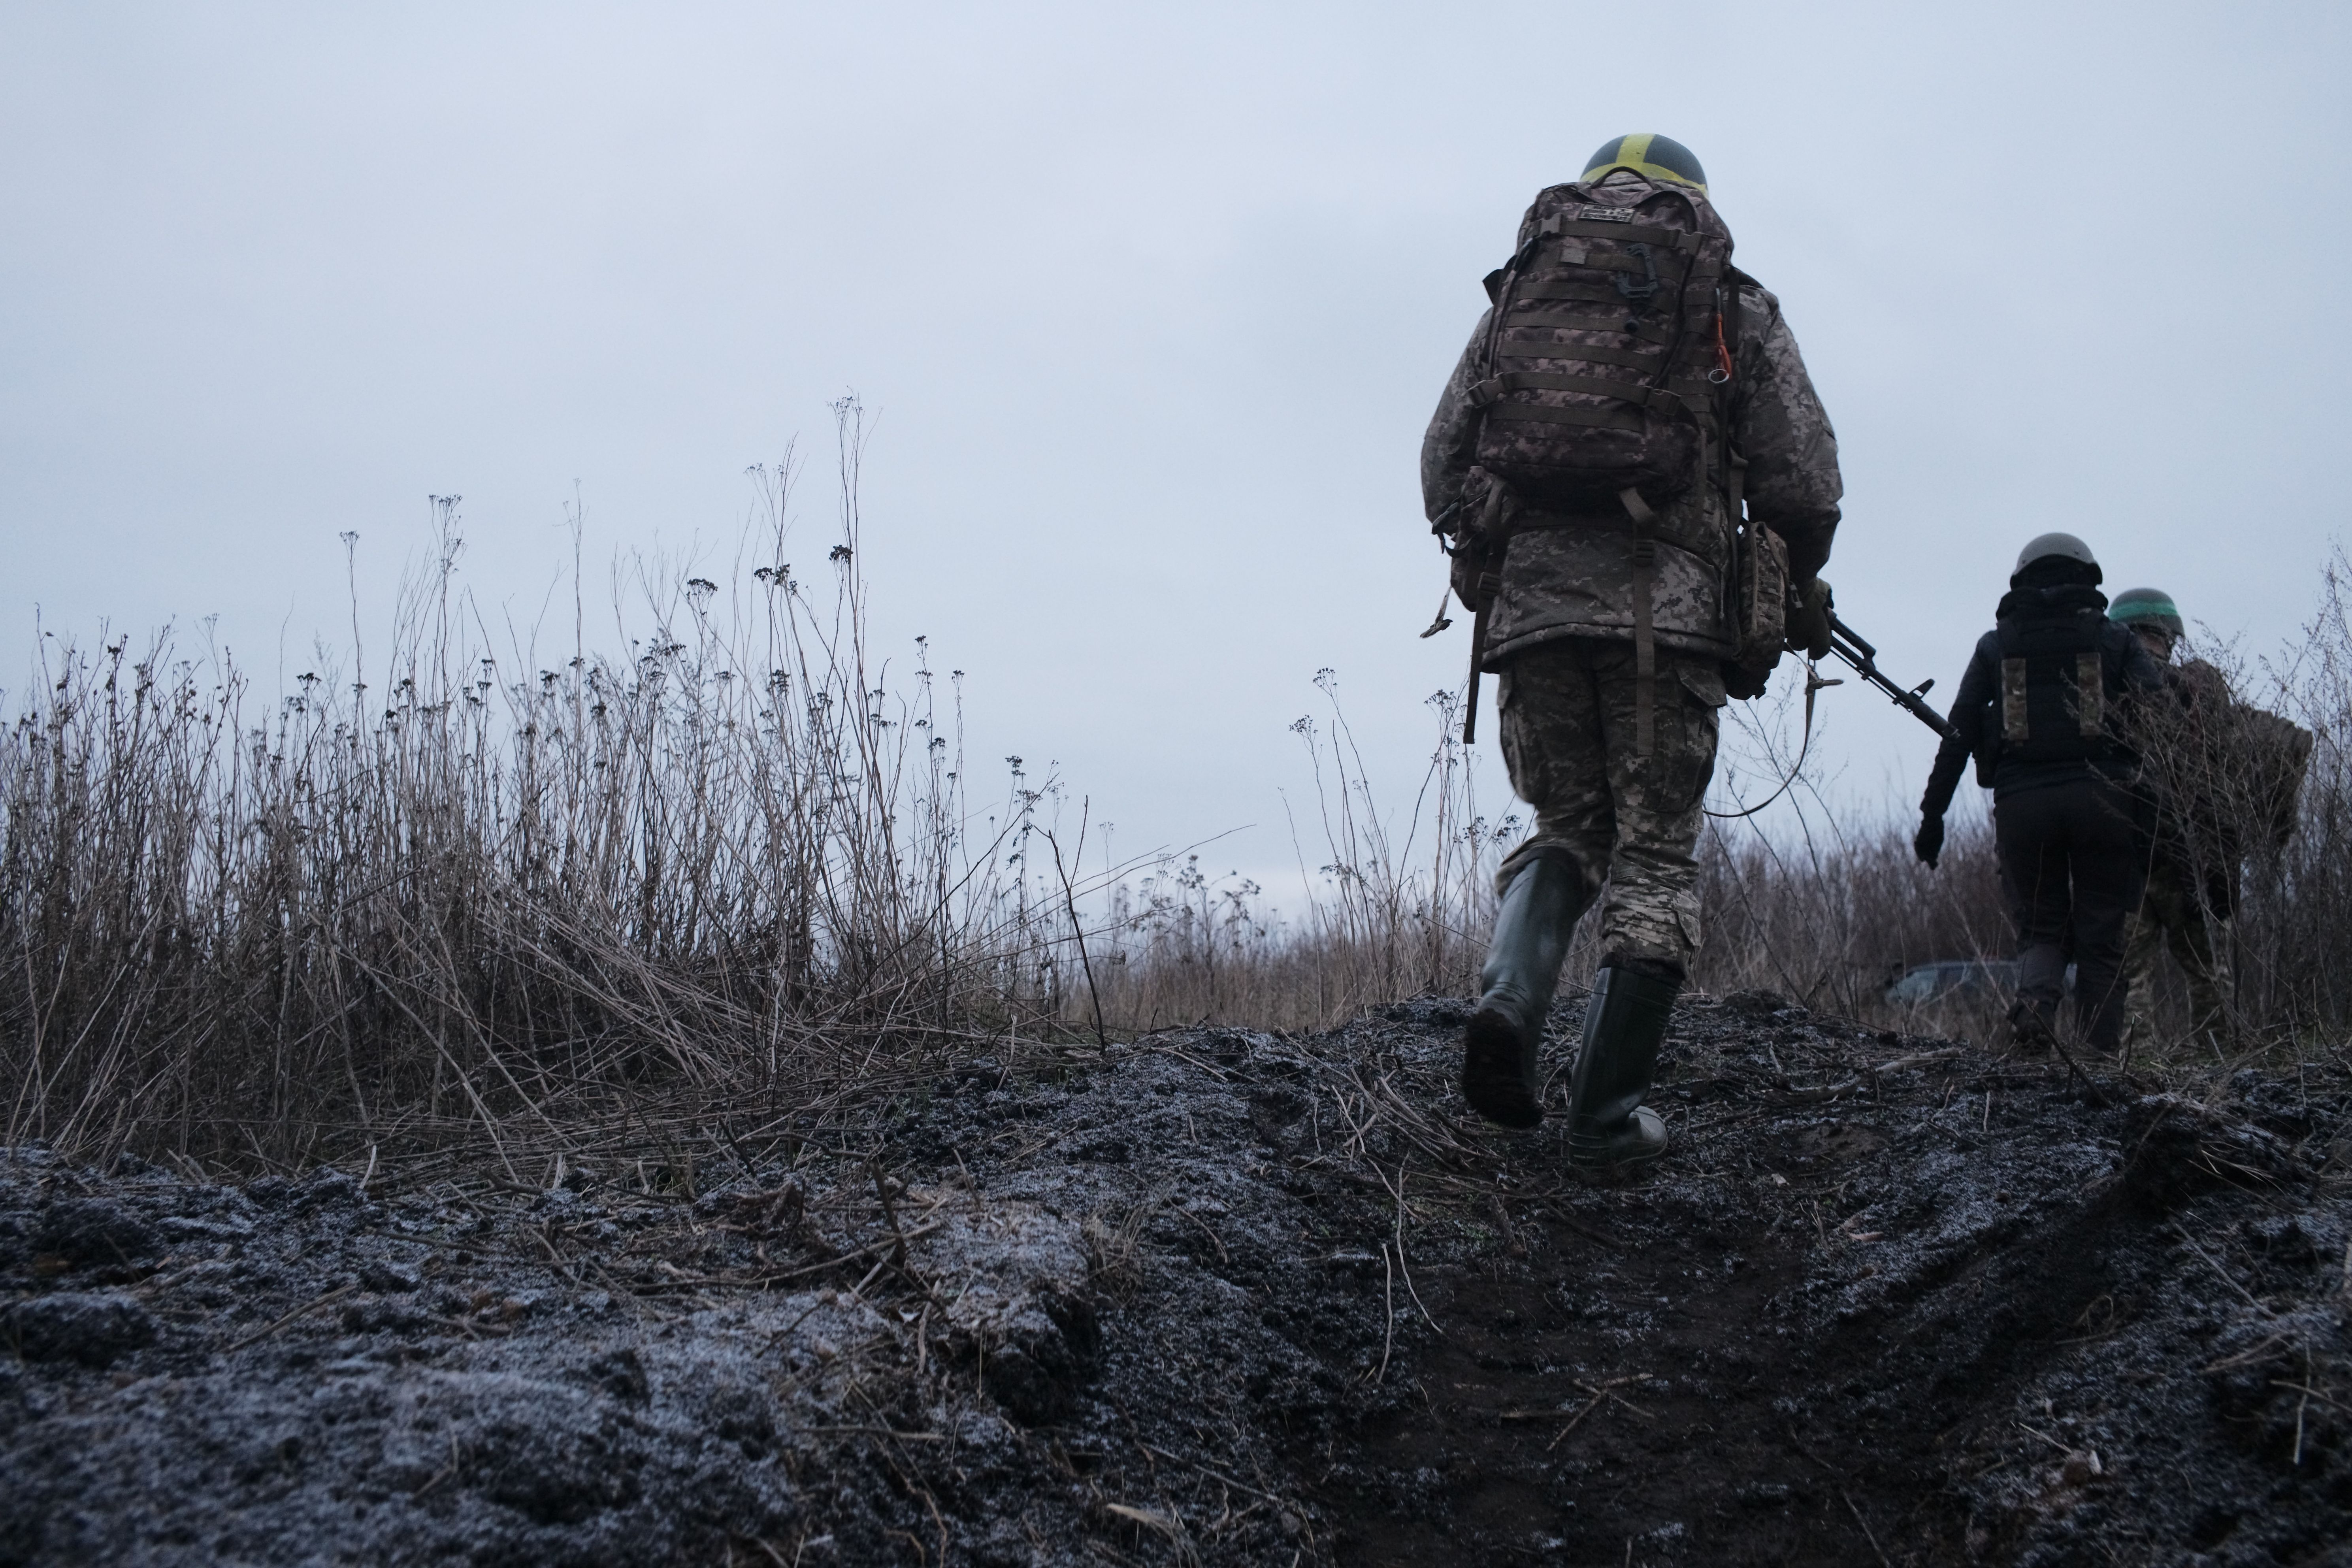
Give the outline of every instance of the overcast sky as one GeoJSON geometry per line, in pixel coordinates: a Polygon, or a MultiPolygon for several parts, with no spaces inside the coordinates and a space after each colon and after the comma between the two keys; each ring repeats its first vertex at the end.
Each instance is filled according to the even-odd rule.
{"type": "MultiPolygon", "coordinates": [[[[1259,824],[1213,853],[1246,871],[1290,862],[1279,790],[1306,784],[1289,721],[1321,704],[1312,677],[1328,666],[1385,791],[1402,805],[1432,730],[1423,699],[1460,680],[1468,626],[1421,642],[1444,577],[1417,497],[1418,438],[1528,199],[1615,133],[1662,131],[1702,157],[1743,265],[1778,292],[1842,439],[1848,509],[1828,577],[1895,673],[1950,690],[2024,538],[2060,526],[2090,539],[2116,587],[2151,582],[2257,653],[2292,634],[2347,514],[2348,8],[2343,5],[589,5],[15,4],[0,8],[0,637],[148,625],[205,616],[265,668],[344,621],[341,531],[356,530],[372,602],[424,541],[427,492],[462,493],[473,592],[531,616],[569,553],[563,510],[579,485],[590,555],[703,543],[724,566],[751,502],[745,465],[830,441],[828,400],[854,388],[870,410],[866,552],[886,649],[922,634],[966,681],[978,751],[1052,762],[1131,849],[1259,824]]],[[[1853,685],[1826,695],[1828,762],[1858,799],[1916,795],[1933,737],[1853,685]]],[[[820,464],[802,499],[811,562],[828,519],[820,464]]]]}

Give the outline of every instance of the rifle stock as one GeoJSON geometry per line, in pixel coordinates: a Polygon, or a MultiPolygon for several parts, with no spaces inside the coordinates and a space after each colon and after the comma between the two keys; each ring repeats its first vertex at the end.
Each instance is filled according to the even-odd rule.
{"type": "Polygon", "coordinates": [[[1832,612],[1829,617],[1831,629],[1830,652],[1859,675],[1864,680],[1947,741],[1958,739],[1952,726],[1924,701],[1924,694],[1934,686],[1932,679],[1907,689],[1897,685],[1876,668],[1874,647],[1832,612]]]}
{"type": "MultiPolygon", "coordinates": [[[[1465,745],[1475,743],[1482,671],[1488,634],[1490,608],[1500,586],[1497,577],[1508,541],[1502,528],[1510,497],[1504,484],[1486,477],[1485,494],[1477,522],[1464,534],[1455,554],[1472,553],[1475,568],[1471,576],[1475,602],[1471,645],[1469,679],[1462,739],[1465,745]]],[[[1447,513],[1458,516],[1455,508],[1448,508],[1447,513]]]]}

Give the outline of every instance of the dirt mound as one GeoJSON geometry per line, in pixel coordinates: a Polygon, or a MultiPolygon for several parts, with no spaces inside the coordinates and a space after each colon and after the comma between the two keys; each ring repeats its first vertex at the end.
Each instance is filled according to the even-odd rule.
{"type": "Polygon", "coordinates": [[[24,1150],[0,1163],[1,1563],[375,1561],[1088,1563],[2337,1563],[2352,1524],[2352,1088],[2341,1068],[2085,1095],[2063,1069],[1856,1029],[1753,994],[1681,1006],[1658,1103],[1677,1138],[1664,1168],[1623,1185],[1573,1180],[1552,1133],[1500,1134],[1466,1123],[1448,1085],[1458,1004],[1411,1004],[1314,1040],[1202,1030],[1160,1037],[1045,1081],[982,1062],[923,1100],[892,1105],[862,1147],[725,1132],[669,1191],[640,1166],[390,1187],[331,1169],[237,1187],[180,1180],[134,1162],[101,1175],[24,1150]]]}

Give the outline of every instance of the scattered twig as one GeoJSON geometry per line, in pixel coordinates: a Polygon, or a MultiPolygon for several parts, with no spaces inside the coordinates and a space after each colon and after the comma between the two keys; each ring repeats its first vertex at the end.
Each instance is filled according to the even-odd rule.
{"type": "Polygon", "coordinates": [[[1885,1568],[1892,1568],[1892,1564],[1885,1552],[1879,1544],[1858,1507],[1848,1493],[1842,1489],[1839,1495],[1846,1503],[1873,1549],[1885,1568]]]}
{"type": "Polygon", "coordinates": [[[830,1425],[802,1427],[800,1431],[827,1435],[881,1436],[900,1441],[921,1442],[941,1442],[949,1440],[949,1435],[936,1432],[912,1432],[898,1430],[886,1426],[830,1425]]]}
{"type": "Polygon", "coordinates": [[[906,1237],[900,1228],[896,1208],[889,1192],[887,1180],[877,1160],[868,1159],[867,1166],[886,1222],[893,1239],[892,1265],[904,1272],[908,1267],[906,1237]]]}
{"type": "Polygon", "coordinates": [[[1196,1226],[1211,1241],[1215,1249],[1221,1264],[1230,1264],[1230,1256],[1224,1245],[1213,1227],[1191,1210],[1179,1205],[1175,1211],[1196,1226]]]}
{"type": "Polygon", "coordinates": [[[1504,1241],[1506,1253],[1517,1259],[1528,1257],[1528,1249],[1517,1235],[1507,1207],[1500,1194],[1489,1194],[1489,1207],[1504,1241]]]}
{"type": "Polygon", "coordinates": [[[307,1314],[351,1294],[359,1288],[356,1284],[348,1284],[331,1290],[309,1302],[288,1312],[263,1328],[232,1343],[222,1353],[234,1354],[266,1338],[307,1314]]]}
{"type": "Polygon", "coordinates": [[[2221,1279],[2264,1316],[2271,1316],[2270,1310],[2226,1270],[2221,1263],[2204,1251],[2182,1228],[2179,1232],[2183,1244],[2210,1266],[2221,1279]]]}
{"type": "Polygon", "coordinates": [[[1654,1418],[1614,1394],[1614,1390],[1620,1386],[1649,1381],[1651,1373],[1637,1373],[1612,1379],[1598,1384],[1579,1381],[1578,1386],[1587,1391],[1591,1397],[1574,1413],[1570,1420],[1547,1446],[1546,1453],[1555,1450],[1571,1431],[1598,1407],[1612,1398],[1645,1420],[1654,1418]]]}
{"type": "Polygon", "coordinates": [[[2313,1373],[2310,1350],[2307,1343],[2304,1351],[2305,1378],[2296,1411],[2293,1464],[2299,1468],[2305,1442],[2306,1415],[2313,1394],[2311,1384],[2313,1373]]]}

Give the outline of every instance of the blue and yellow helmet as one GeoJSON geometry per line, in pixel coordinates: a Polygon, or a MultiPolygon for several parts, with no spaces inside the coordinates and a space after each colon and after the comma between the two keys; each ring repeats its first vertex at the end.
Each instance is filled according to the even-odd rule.
{"type": "Polygon", "coordinates": [[[1668,137],[1654,133],[1636,133],[1611,139],[1591,157],[1580,181],[1590,182],[1615,169],[1626,169],[1654,180],[1661,180],[1690,186],[1704,194],[1708,190],[1701,163],[1689,150],[1668,137]]]}

